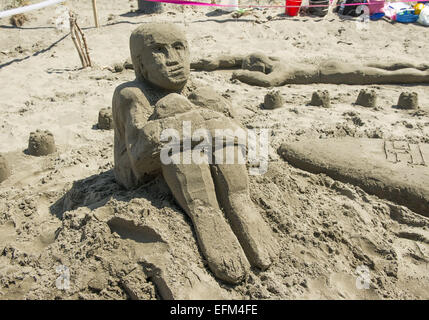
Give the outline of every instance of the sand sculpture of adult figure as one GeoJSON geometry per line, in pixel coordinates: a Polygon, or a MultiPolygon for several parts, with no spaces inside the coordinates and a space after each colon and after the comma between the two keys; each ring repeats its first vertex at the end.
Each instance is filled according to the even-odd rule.
{"type": "MultiPolygon", "coordinates": [[[[277,254],[278,247],[270,229],[257,210],[250,197],[246,164],[173,164],[162,164],[159,154],[161,129],[170,128],[181,130],[180,125],[185,120],[190,121],[193,127],[207,127],[212,131],[216,126],[238,128],[238,123],[219,112],[193,105],[185,96],[191,92],[189,81],[190,68],[188,44],[185,35],[176,25],[152,23],[140,26],[134,30],[130,38],[130,48],[136,79],[118,86],[113,95],[112,108],[115,127],[114,136],[114,145],[115,177],[120,184],[129,189],[136,187],[157,174],[162,174],[177,202],[191,219],[198,239],[198,243],[211,271],[220,279],[230,283],[237,283],[244,279],[250,264],[261,269],[268,268],[277,254]],[[223,218],[222,207],[228,219],[223,218]]],[[[235,145],[228,145],[222,152],[229,148],[239,148],[235,145]]]]}
{"type": "Polygon", "coordinates": [[[269,57],[259,53],[254,53],[247,55],[226,55],[213,58],[205,58],[191,63],[191,68],[197,70],[211,71],[219,69],[243,69],[234,72],[232,78],[251,85],[265,87],[270,87],[281,86],[287,84],[304,84],[319,83],[340,84],[359,85],[382,84],[394,84],[429,83],[429,64],[416,65],[409,63],[402,63],[398,62],[390,63],[365,63],[361,64],[349,63],[345,63],[333,60],[327,60],[323,62],[318,66],[311,65],[304,63],[297,63],[289,64],[274,57],[269,57]]]}

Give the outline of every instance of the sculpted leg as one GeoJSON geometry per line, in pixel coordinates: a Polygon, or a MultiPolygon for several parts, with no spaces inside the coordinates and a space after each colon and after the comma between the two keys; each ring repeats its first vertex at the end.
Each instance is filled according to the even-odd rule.
{"type": "Polygon", "coordinates": [[[377,68],[369,67],[365,67],[344,75],[350,80],[343,82],[346,84],[398,84],[421,83],[429,83],[429,71],[423,71],[413,68],[406,68],[394,70],[386,70],[377,68]]]}
{"type": "MultiPolygon", "coordinates": [[[[249,193],[248,179],[248,175],[245,164],[238,164],[236,161],[235,164],[217,164],[212,166],[212,172],[215,182],[216,190],[219,200],[227,215],[232,227],[242,246],[251,264],[263,270],[269,267],[273,260],[278,254],[278,245],[270,229],[251,200],[249,193]]],[[[227,152],[237,152],[238,147],[229,146],[223,149],[227,152]]]]}
{"type": "Polygon", "coordinates": [[[178,203],[189,216],[192,220],[201,250],[208,262],[209,267],[218,278],[230,283],[237,283],[243,279],[248,268],[248,262],[238,241],[224,217],[218,205],[209,166],[206,164],[201,165],[191,164],[171,164],[169,165],[163,165],[162,170],[164,178],[178,203]]]}
{"type": "Polygon", "coordinates": [[[429,68],[429,64],[417,64],[406,62],[379,62],[375,63],[370,63],[366,66],[385,70],[390,70],[392,71],[401,69],[412,68],[422,71],[428,70],[429,68]]]}
{"type": "Polygon", "coordinates": [[[195,70],[204,71],[211,71],[219,69],[239,68],[242,64],[244,57],[241,55],[223,55],[218,57],[211,57],[198,60],[191,63],[191,68],[195,70]]]}
{"type": "Polygon", "coordinates": [[[333,61],[328,61],[320,66],[320,82],[323,83],[344,84],[357,85],[380,84],[396,84],[419,83],[429,83],[429,70],[421,70],[414,68],[409,68],[406,64],[379,65],[376,67],[349,64],[333,61]]]}
{"type": "Polygon", "coordinates": [[[232,75],[232,79],[236,79],[244,83],[255,86],[266,87],[277,86],[278,84],[273,81],[272,76],[273,75],[268,75],[264,73],[256,71],[242,70],[241,70],[234,72],[232,75]]]}

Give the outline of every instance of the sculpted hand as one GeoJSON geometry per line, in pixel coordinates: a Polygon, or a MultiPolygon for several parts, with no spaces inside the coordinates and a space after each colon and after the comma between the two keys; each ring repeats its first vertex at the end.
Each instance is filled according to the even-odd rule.
{"type": "Polygon", "coordinates": [[[242,70],[237,71],[232,74],[232,79],[237,79],[242,82],[251,85],[266,87],[277,86],[281,84],[282,80],[281,75],[283,74],[281,65],[277,59],[272,57],[268,57],[262,54],[251,54],[244,58],[242,64],[242,70]]]}
{"type": "Polygon", "coordinates": [[[271,76],[258,71],[238,70],[240,71],[235,71],[232,75],[231,79],[236,79],[244,83],[251,85],[263,87],[269,87],[274,86],[274,82],[271,76]]]}

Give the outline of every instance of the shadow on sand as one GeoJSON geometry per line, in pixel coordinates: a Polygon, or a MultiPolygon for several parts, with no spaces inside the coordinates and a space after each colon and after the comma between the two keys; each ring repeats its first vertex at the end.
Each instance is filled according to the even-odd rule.
{"type": "Polygon", "coordinates": [[[139,198],[143,198],[147,200],[155,207],[159,209],[166,207],[170,207],[177,211],[182,211],[175,204],[167,185],[161,177],[156,178],[152,181],[143,185],[136,189],[132,190],[127,190],[117,184],[114,175],[113,170],[109,170],[74,182],[71,188],[62,197],[49,207],[50,213],[62,220],[63,214],[67,211],[75,210],[80,207],[86,207],[92,210],[99,208],[107,204],[109,201],[114,200],[125,202],[129,202],[133,199],[139,198]]]}

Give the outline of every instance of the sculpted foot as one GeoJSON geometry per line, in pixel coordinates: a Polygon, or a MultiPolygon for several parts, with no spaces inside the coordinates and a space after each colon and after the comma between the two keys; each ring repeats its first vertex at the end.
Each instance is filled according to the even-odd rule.
{"type": "Polygon", "coordinates": [[[192,219],[198,238],[201,250],[206,258],[209,267],[216,277],[226,282],[234,284],[243,280],[249,267],[249,264],[239,243],[224,218],[220,209],[215,209],[208,206],[201,205],[192,210],[192,219]]]}
{"type": "Polygon", "coordinates": [[[257,210],[257,209],[248,195],[244,194],[231,196],[230,202],[231,204],[229,216],[234,220],[235,232],[251,264],[262,270],[267,269],[271,264],[279,252],[279,247],[270,229],[257,210]]]}
{"type": "Polygon", "coordinates": [[[245,165],[235,164],[219,164],[212,167],[212,171],[219,200],[227,215],[233,230],[245,252],[248,259],[252,265],[264,270],[270,266],[274,258],[278,255],[279,249],[271,230],[261,216],[249,195],[247,170],[245,165]]]}

